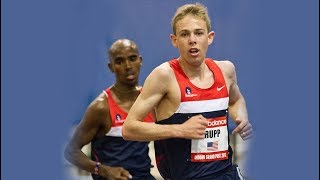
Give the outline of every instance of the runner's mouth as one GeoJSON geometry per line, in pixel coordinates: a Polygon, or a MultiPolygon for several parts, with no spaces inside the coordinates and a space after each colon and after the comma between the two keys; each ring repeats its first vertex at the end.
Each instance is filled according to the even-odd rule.
{"type": "Polygon", "coordinates": [[[199,53],[199,49],[195,48],[193,48],[189,50],[189,53],[193,56],[197,56],[199,53]]]}

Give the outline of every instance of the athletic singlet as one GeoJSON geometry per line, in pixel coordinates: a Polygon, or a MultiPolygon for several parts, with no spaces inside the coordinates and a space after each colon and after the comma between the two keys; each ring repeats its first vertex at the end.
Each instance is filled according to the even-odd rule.
{"type": "Polygon", "coordinates": [[[163,140],[155,141],[155,151],[158,169],[161,175],[166,179],[174,180],[189,179],[210,179],[215,173],[224,169],[232,164],[232,150],[229,144],[228,127],[228,109],[229,97],[227,87],[222,73],[220,69],[212,59],[206,59],[205,63],[213,73],[214,78],[214,82],[212,86],[206,89],[200,88],[192,84],[181,68],[177,59],[172,59],[169,63],[174,72],[175,76],[180,88],[181,96],[181,102],[176,112],[170,117],[164,120],[155,122],[158,124],[182,124],[191,117],[195,115],[201,114],[208,120],[208,124],[206,130],[205,138],[200,140],[194,140],[178,138],[172,138],[163,140]]]}
{"type": "MultiPolygon", "coordinates": [[[[98,161],[108,166],[123,167],[128,170],[134,179],[140,179],[143,177],[150,175],[151,161],[148,155],[149,150],[148,145],[149,142],[125,141],[122,136],[122,127],[127,115],[116,103],[111,94],[110,88],[103,91],[108,98],[108,103],[110,111],[110,115],[112,120],[112,125],[110,131],[103,137],[95,138],[91,143],[91,156],[94,161],[98,161]]],[[[143,121],[150,122],[154,122],[154,118],[150,112],[147,117],[143,121]]],[[[92,175],[94,179],[99,179],[99,176],[93,175],[92,175]]]]}

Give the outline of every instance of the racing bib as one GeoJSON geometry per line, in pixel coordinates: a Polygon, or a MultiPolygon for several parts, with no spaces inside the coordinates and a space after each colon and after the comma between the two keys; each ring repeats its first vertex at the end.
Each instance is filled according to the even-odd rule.
{"type": "Polygon", "coordinates": [[[221,116],[223,117],[209,118],[207,119],[208,121],[204,139],[194,140],[191,141],[191,161],[194,162],[208,162],[228,159],[228,137],[227,120],[226,116],[221,116]]]}

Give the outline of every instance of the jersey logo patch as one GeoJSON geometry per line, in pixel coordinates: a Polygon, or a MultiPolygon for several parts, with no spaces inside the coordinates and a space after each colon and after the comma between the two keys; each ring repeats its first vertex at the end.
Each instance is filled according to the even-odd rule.
{"type": "Polygon", "coordinates": [[[126,120],[122,119],[122,118],[120,114],[116,114],[115,119],[116,123],[122,123],[126,120]]]}
{"type": "Polygon", "coordinates": [[[190,87],[186,87],[185,90],[185,97],[193,97],[198,95],[196,94],[192,94],[192,89],[190,87]]]}

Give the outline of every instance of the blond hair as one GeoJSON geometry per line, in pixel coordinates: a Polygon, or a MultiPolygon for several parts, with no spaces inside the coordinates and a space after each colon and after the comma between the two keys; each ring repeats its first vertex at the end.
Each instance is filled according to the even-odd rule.
{"type": "Polygon", "coordinates": [[[177,9],[173,18],[172,19],[171,24],[173,31],[174,34],[176,34],[176,26],[177,22],[185,17],[190,14],[205,21],[206,23],[208,32],[209,32],[211,28],[211,24],[207,9],[205,6],[200,3],[196,3],[194,4],[186,4],[182,6],[177,9]]]}

